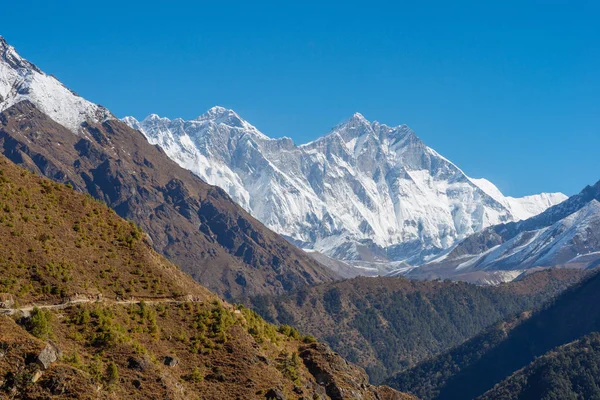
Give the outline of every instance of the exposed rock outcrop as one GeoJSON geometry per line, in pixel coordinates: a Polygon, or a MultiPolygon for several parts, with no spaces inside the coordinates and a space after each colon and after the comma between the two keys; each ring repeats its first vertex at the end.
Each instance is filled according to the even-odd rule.
{"type": "Polygon", "coordinates": [[[44,370],[48,369],[52,363],[56,362],[62,354],[61,351],[56,344],[51,341],[49,341],[44,349],[40,353],[37,357],[36,361],[39,366],[44,370]]]}
{"type": "Polygon", "coordinates": [[[361,368],[350,363],[334,352],[327,345],[320,343],[315,343],[301,348],[300,356],[310,372],[315,378],[317,383],[325,388],[327,396],[334,400],[354,399],[357,400],[368,399],[389,400],[396,400],[413,399],[413,397],[403,393],[398,392],[386,386],[376,386],[370,385],[366,372],[361,368]]]}

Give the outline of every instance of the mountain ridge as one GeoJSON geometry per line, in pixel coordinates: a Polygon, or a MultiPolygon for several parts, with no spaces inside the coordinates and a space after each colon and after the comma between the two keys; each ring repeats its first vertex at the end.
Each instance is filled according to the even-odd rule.
{"type": "Polygon", "coordinates": [[[588,185],[579,193],[537,215],[525,220],[492,226],[465,238],[446,254],[431,262],[408,272],[409,276],[416,278],[450,277],[455,278],[461,274],[488,271],[522,271],[530,268],[551,267],[591,268],[597,265],[600,255],[600,238],[596,232],[600,227],[600,181],[592,186],[588,185]]]}

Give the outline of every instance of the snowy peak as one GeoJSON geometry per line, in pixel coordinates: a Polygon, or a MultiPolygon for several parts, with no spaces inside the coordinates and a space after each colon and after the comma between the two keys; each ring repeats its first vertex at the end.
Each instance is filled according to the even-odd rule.
{"type": "Polygon", "coordinates": [[[194,121],[201,123],[207,123],[217,125],[223,125],[230,128],[244,130],[264,140],[268,140],[269,138],[261,133],[253,126],[243,119],[234,111],[220,106],[214,106],[206,112],[198,117],[194,121]]]}
{"type": "Polygon", "coordinates": [[[333,128],[329,135],[325,136],[339,135],[345,143],[363,136],[368,135],[374,136],[375,132],[370,122],[364,118],[365,117],[361,114],[357,112],[350,118],[333,128]]]}
{"type": "Polygon", "coordinates": [[[206,120],[211,120],[215,121],[219,120],[224,122],[222,123],[232,124],[236,125],[245,122],[239,116],[239,115],[232,110],[219,106],[214,106],[198,117],[195,119],[199,121],[206,120]]]}
{"type": "Polygon", "coordinates": [[[581,268],[594,264],[600,257],[600,202],[594,199],[580,209],[550,226],[531,231],[524,231],[502,244],[470,260],[459,265],[459,269],[464,265],[478,270],[509,269],[524,269],[536,267],[571,266],[581,268]]]}
{"type": "MultiPolygon", "coordinates": [[[[165,117],[160,117],[159,115],[155,114],[149,114],[144,120],[144,122],[155,122],[157,121],[170,122],[171,120],[165,117]]],[[[129,118],[134,118],[132,117],[131,117],[129,118]]]]}
{"type": "Polygon", "coordinates": [[[16,51],[14,47],[10,46],[2,36],[0,36],[0,51],[1,59],[3,62],[16,69],[21,68],[25,68],[33,70],[37,72],[42,72],[35,65],[22,58],[16,51]]]}
{"type": "Polygon", "coordinates": [[[328,134],[312,142],[297,147],[289,138],[270,139],[230,109],[214,107],[196,119],[190,121],[165,119],[152,115],[140,122],[128,117],[122,120],[144,133],[150,142],[161,146],[171,158],[209,183],[222,187],[237,202],[267,226],[304,248],[319,251],[331,257],[345,260],[386,262],[394,261],[418,264],[453,246],[456,242],[491,225],[518,220],[525,214],[538,212],[560,198],[529,199],[535,206],[513,212],[519,199],[510,200],[501,193],[483,189],[449,161],[427,146],[405,125],[394,127],[369,121],[359,113],[333,128],[328,134]]]}
{"type": "Polygon", "coordinates": [[[106,119],[113,118],[109,111],[78,96],[63,85],[55,78],[44,73],[37,67],[20,56],[13,47],[8,44],[4,38],[0,38],[0,112],[21,101],[29,101],[55,121],[77,133],[82,123],[87,121],[92,122],[100,122],[106,119]]]}
{"type": "Polygon", "coordinates": [[[158,141],[166,136],[173,137],[187,136],[189,140],[206,140],[209,136],[238,137],[248,134],[255,139],[264,140],[271,140],[242,118],[232,110],[219,106],[215,106],[210,109],[196,118],[188,121],[178,118],[172,120],[155,114],[150,114],[140,122],[136,118],[129,116],[122,118],[122,121],[139,130],[154,141],[158,141]]]}

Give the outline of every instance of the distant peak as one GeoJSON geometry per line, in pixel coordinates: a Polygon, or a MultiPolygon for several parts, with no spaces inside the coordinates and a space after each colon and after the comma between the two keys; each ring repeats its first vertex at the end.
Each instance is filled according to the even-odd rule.
{"type": "Polygon", "coordinates": [[[344,124],[350,124],[371,125],[371,122],[366,119],[361,113],[357,112],[355,112],[350,118],[343,123],[344,124]]]}
{"type": "Polygon", "coordinates": [[[211,121],[218,124],[223,123],[230,126],[235,127],[244,127],[249,124],[244,120],[236,113],[233,110],[225,108],[221,106],[214,106],[201,115],[194,120],[199,121],[211,121]]]}
{"type": "Polygon", "coordinates": [[[120,119],[123,121],[129,123],[139,123],[139,122],[135,117],[131,116],[126,116],[120,119]]]}
{"type": "Polygon", "coordinates": [[[13,47],[7,42],[3,36],[0,36],[0,52],[3,54],[0,54],[4,59],[8,53],[14,54],[14,56],[18,56],[18,55],[13,47]]]}
{"type": "Polygon", "coordinates": [[[332,134],[339,134],[345,142],[366,134],[373,134],[373,129],[370,122],[364,117],[361,113],[355,112],[351,117],[337,126],[333,129],[332,134]]]}
{"type": "Polygon", "coordinates": [[[161,117],[157,114],[153,113],[151,114],[149,114],[143,121],[143,122],[147,122],[151,121],[155,122],[156,121],[171,121],[167,118],[165,117],[161,117]]]}
{"type": "Polygon", "coordinates": [[[230,112],[232,112],[232,110],[226,108],[221,106],[214,106],[207,111],[208,113],[219,114],[230,112]]]}
{"type": "Polygon", "coordinates": [[[226,117],[234,117],[241,120],[241,119],[233,110],[220,106],[214,106],[198,117],[197,120],[201,120],[214,119],[226,117]]]}

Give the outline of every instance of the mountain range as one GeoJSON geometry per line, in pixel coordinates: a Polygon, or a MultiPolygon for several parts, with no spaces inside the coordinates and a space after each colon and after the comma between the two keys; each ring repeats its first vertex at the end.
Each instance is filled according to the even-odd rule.
{"type": "Polygon", "coordinates": [[[330,133],[312,142],[298,146],[289,138],[271,139],[233,111],[220,107],[214,107],[194,120],[168,119],[153,114],[141,121],[126,116],[123,121],[142,132],[151,143],[159,145],[171,158],[206,181],[222,188],[240,205],[270,228],[279,233],[301,248],[322,253],[326,256],[360,265],[380,266],[379,273],[386,273],[392,262],[419,265],[452,247],[455,243],[491,225],[526,219],[564,200],[566,196],[560,193],[547,193],[519,198],[506,197],[490,182],[484,179],[472,179],[451,162],[426,145],[405,125],[394,127],[368,121],[359,113],[332,129],[330,133]]]}

